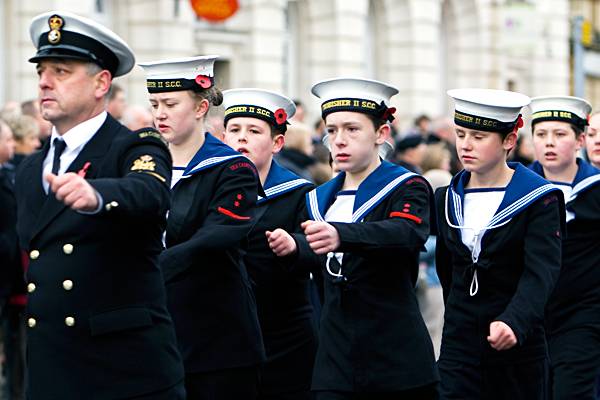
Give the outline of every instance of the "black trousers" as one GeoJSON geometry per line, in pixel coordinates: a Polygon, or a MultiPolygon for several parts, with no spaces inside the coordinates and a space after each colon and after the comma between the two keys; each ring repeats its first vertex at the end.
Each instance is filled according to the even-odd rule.
{"type": "Polygon", "coordinates": [[[12,400],[23,400],[25,397],[25,359],[26,333],[24,313],[24,306],[7,305],[4,311],[2,324],[4,336],[4,348],[6,360],[4,366],[6,377],[5,398],[12,400]]]}
{"type": "Polygon", "coordinates": [[[438,393],[437,384],[433,384],[422,387],[403,391],[391,392],[377,392],[359,393],[335,391],[318,391],[314,392],[315,396],[315,400],[438,400],[438,393]]]}
{"type": "Polygon", "coordinates": [[[313,399],[312,395],[311,395],[310,391],[299,391],[295,392],[285,393],[279,394],[259,395],[257,400],[309,400],[313,399]]]}
{"type": "Polygon", "coordinates": [[[183,381],[165,390],[163,390],[149,394],[128,399],[129,400],[186,400],[186,394],[183,381]]]}
{"type": "Polygon", "coordinates": [[[553,400],[563,400],[567,399],[590,400],[596,399],[596,381],[600,371],[600,327],[588,327],[573,330],[549,338],[549,349],[551,369],[552,395],[553,400]]]}
{"type": "Polygon", "coordinates": [[[544,359],[538,361],[507,365],[474,365],[447,360],[439,360],[438,365],[441,380],[440,391],[440,399],[445,400],[544,400],[548,400],[548,362],[544,359]]]}
{"type": "Polygon", "coordinates": [[[207,372],[186,374],[185,381],[185,386],[188,400],[254,400],[258,397],[259,374],[259,366],[253,366],[251,367],[237,368],[224,370],[207,372]]]}

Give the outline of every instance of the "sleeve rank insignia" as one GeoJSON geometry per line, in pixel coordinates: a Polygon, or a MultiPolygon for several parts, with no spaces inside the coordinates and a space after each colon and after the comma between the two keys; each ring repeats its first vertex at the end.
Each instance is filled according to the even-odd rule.
{"type": "Polygon", "coordinates": [[[135,160],[132,167],[131,166],[131,171],[139,170],[142,171],[154,171],[155,169],[155,163],[153,160],[152,156],[148,155],[144,155],[139,158],[135,160]]]}

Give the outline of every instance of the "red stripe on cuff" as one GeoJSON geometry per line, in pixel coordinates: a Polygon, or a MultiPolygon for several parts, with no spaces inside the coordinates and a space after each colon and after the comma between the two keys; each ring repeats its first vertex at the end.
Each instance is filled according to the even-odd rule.
{"type": "Polygon", "coordinates": [[[411,214],[406,213],[402,212],[391,212],[389,216],[390,218],[395,217],[405,218],[413,221],[417,223],[417,224],[421,224],[422,223],[422,219],[418,217],[411,214]]]}
{"type": "Polygon", "coordinates": [[[218,207],[217,211],[221,213],[234,219],[241,220],[250,220],[251,218],[252,217],[243,216],[233,213],[233,212],[222,207],[218,207]]]}

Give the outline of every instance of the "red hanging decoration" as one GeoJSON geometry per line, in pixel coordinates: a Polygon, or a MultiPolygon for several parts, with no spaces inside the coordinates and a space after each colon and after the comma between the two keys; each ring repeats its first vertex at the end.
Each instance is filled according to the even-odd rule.
{"type": "Polygon", "coordinates": [[[205,19],[211,22],[220,22],[224,21],[232,16],[237,12],[239,5],[237,0],[190,0],[191,6],[198,17],[205,19]]]}

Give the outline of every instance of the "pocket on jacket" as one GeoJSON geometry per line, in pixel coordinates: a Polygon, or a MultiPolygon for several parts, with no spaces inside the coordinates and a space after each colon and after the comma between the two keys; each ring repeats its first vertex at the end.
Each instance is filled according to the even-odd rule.
{"type": "Polygon", "coordinates": [[[94,336],[137,328],[147,327],[152,325],[152,318],[148,309],[141,307],[134,307],[130,308],[126,308],[100,313],[89,318],[91,333],[91,335],[94,336]]]}

